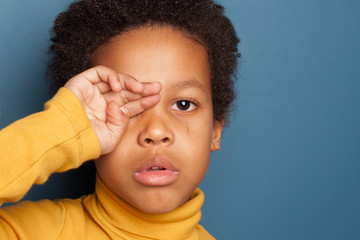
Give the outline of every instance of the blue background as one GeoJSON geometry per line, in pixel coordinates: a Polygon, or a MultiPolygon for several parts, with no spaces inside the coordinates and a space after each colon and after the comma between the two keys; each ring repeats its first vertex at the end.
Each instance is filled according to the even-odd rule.
{"type": "MultiPolygon", "coordinates": [[[[353,0],[304,0],[300,1],[278,0],[221,0],[241,39],[240,50],[243,55],[239,71],[237,110],[223,136],[222,149],[212,155],[211,166],[201,187],[206,193],[202,224],[218,239],[348,239],[360,239],[360,41],[360,2],[353,0]]],[[[15,0],[2,0],[0,11],[0,129],[22,117],[41,110],[44,102],[49,98],[44,78],[49,42],[49,30],[56,15],[67,6],[70,0],[39,0],[35,1],[15,0]]],[[[33,188],[25,199],[51,198],[67,196],[71,184],[67,178],[57,174],[44,186],[33,188]]]]}

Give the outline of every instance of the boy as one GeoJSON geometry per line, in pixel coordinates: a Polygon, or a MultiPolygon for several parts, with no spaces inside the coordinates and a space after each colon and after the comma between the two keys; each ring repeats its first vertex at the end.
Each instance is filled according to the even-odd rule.
{"type": "Polygon", "coordinates": [[[60,14],[55,23],[52,50],[54,60],[50,63],[51,89],[58,91],[54,98],[47,103],[44,111],[14,123],[0,132],[1,152],[0,202],[20,200],[33,183],[44,183],[51,173],[76,168],[84,162],[94,158],[98,174],[95,193],[75,200],[24,202],[0,210],[0,236],[8,239],[214,239],[199,224],[203,194],[197,187],[205,175],[209,162],[210,152],[220,149],[221,132],[233,98],[232,80],[239,55],[237,51],[238,39],[230,22],[223,14],[223,8],[209,0],[193,1],[124,1],[116,0],[90,1],[84,0],[71,5],[67,12],[60,14]]]}

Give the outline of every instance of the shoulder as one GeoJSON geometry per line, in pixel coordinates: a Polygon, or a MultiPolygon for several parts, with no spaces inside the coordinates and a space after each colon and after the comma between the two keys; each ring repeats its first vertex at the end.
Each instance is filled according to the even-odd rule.
{"type": "Polygon", "coordinates": [[[56,200],[43,200],[35,202],[29,201],[24,201],[17,204],[5,207],[0,209],[0,214],[1,224],[5,231],[12,231],[21,239],[55,239],[63,234],[70,225],[72,229],[75,227],[80,230],[84,221],[84,212],[80,198],[75,200],[70,199],[56,200]]]}

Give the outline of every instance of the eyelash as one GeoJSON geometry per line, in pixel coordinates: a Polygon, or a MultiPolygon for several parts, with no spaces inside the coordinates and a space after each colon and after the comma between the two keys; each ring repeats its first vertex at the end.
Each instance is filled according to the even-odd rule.
{"type": "Polygon", "coordinates": [[[193,111],[198,107],[198,103],[197,102],[195,99],[183,98],[174,102],[171,106],[172,109],[183,112],[188,112],[193,111]],[[184,110],[180,109],[178,104],[182,104],[180,103],[185,102],[186,106],[189,105],[187,109],[184,110]]]}

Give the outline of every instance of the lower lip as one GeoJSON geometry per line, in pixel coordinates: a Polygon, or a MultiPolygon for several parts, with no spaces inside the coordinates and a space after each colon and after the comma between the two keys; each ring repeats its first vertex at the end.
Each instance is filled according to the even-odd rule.
{"type": "Polygon", "coordinates": [[[162,171],[148,171],[136,172],[134,176],[136,180],[140,183],[144,185],[151,186],[165,186],[170,184],[176,181],[178,177],[178,171],[164,170],[160,170],[162,171]]]}

